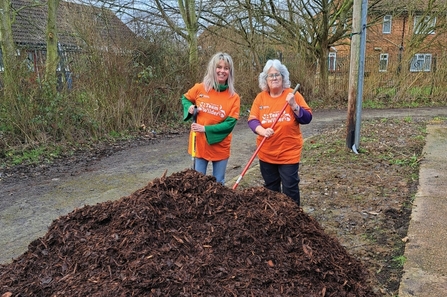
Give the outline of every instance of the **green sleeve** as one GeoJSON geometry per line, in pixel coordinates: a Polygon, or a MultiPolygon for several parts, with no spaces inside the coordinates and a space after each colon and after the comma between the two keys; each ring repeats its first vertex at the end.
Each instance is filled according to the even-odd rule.
{"type": "Polygon", "coordinates": [[[189,120],[192,116],[193,115],[189,113],[188,110],[191,105],[193,105],[194,104],[190,101],[183,95],[181,99],[183,107],[183,121],[185,121],[189,120]]]}
{"type": "Polygon", "coordinates": [[[210,145],[221,142],[224,139],[231,133],[235,126],[238,120],[232,117],[227,117],[224,121],[218,124],[207,126],[205,126],[205,132],[207,140],[207,141],[210,145]]]}

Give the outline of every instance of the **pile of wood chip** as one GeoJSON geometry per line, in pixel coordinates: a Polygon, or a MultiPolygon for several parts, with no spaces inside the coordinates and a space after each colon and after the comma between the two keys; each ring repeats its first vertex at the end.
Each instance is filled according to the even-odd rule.
{"type": "Polygon", "coordinates": [[[0,266],[0,296],[62,296],[66,297],[75,296],[220,296],[353,296],[377,296],[369,284],[367,271],[360,262],[349,255],[336,239],[327,235],[317,222],[306,214],[289,197],[261,188],[234,190],[217,183],[213,177],[203,175],[192,170],[187,170],[151,181],[146,187],[118,200],[80,208],[54,221],[45,236],[30,243],[28,251],[9,264],[0,266]]]}

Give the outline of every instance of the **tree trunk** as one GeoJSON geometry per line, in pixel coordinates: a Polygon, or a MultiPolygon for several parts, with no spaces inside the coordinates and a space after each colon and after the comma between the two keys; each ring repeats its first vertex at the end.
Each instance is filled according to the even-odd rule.
{"type": "Polygon", "coordinates": [[[58,54],[58,43],[56,22],[57,18],[57,11],[59,4],[60,0],[49,0],[48,3],[47,33],[47,54],[46,58],[45,81],[47,82],[50,92],[54,95],[57,91],[57,72],[56,74],[59,59],[58,54]]]}
{"type": "Polygon", "coordinates": [[[11,22],[10,6],[11,6],[10,0],[1,0],[0,13],[1,18],[0,25],[0,38],[1,48],[3,56],[3,64],[4,68],[3,83],[4,99],[6,100],[15,98],[18,89],[18,85],[17,80],[19,75],[18,74],[16,52],[16,47],[13,38],[11,22]]]}
{"type": "Polygon", "coordinates": [[[196,13],[195,0],[179,0],[180,7],[180,11],[186,27],[189,50],[189,62],[191,75],[196,81],[198,78],[198,42],[197,38],[198,28],[198,21],[196,13]]]}
{"type": "Polygon", "coordinates": [[[197,30],[192,30],[190,31],[188,27],[189,43],[189,63],[191,71],[192,77],[196,78],[195,79],[195,80],[199,80],[198,75],[198,45],[197,34],[197,30]]]}
{"type": "Polygon", "coordinates": [[[320,96],[326,100],[326,94],[328,94],[328,88],[329,84],[328,79],[328,62],[327,60],[328,56],[328,52],[327,47],[324,42],[323,44],[322,42],[322,48],[320,52],[320,54],[319,61],[320,59],[319,68],[320,73],[319,78],[320,82],[319,83],[319,88],[320,96]]]}

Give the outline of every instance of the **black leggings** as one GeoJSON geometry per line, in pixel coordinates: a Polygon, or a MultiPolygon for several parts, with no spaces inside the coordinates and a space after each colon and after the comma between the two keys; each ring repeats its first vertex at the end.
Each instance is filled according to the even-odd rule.
{"type": "Polygon", "coordinates": [[[264,186],[268,189],[279,192],[282,192],[291,198],[300,206],[300,197],[299,184],[300,180],[298,171],[299,169],[299,163],[293,164],[273,164],[265,162],[260,160],[260,167],[261,173],[265,183],[264,186]]]}

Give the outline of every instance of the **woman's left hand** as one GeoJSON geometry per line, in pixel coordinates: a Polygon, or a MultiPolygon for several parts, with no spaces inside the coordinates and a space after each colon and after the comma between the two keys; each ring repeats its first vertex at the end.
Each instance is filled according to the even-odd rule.
{"type": "Polygon", "coordinates": [[[289,93],[286,98],[286,100],[290,107],[294,110],[298,107],[300,106],[296,103],[294,94],[293,93],[289,93]]]}

